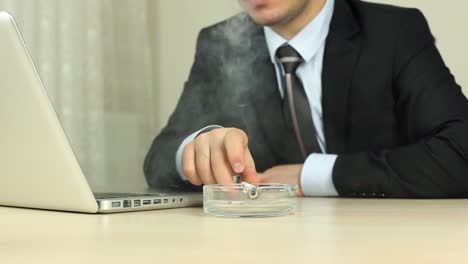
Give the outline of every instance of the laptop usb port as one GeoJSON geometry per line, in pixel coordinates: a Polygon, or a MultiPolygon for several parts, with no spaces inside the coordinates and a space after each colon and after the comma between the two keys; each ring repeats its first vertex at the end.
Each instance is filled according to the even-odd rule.
{"type": "Polygon", "coordinates": [[[121,206],[121,202],[112,202],[112,207],[115,208],[120,207],[121,206]]]}
{"type": "Polygon", "coordinates": [[[124,208],[128,208],[132,206],[132,201],[130,200],[124,200],[123,205],[124,208]]]}
{"type": "Polygon", "coordinates": [[[161,204],[161,199],[154,199],[153,202],[153,204],[161,204]]]}
{"type": "Polygon", "coordinates": [[[150,205],[151,204],[151,200],[143,200],[143,205],[150,205]]]}
{"type": "Polygon", "coordinates": [[[134,200],[134,206],[137,207],[135,206],[140,206],[141,202],[140,204],[140,200],[134,200]]]}
{"type": "Polygon", "coordinates": [[[164,203],[168,203],[169,200],[168,199],[164,199],[163,202],[164,203]]]}

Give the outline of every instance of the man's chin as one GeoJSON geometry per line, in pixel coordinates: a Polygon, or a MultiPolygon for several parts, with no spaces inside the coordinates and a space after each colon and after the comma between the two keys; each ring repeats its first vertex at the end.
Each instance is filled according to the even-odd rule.
{"type": "Polygon", "coordinates": [[[278,19],[275,19],[271,17],[265,17],[255,16],[251,16],[255,23],[262,26],[272,26],[279,23],[278,19]]]}

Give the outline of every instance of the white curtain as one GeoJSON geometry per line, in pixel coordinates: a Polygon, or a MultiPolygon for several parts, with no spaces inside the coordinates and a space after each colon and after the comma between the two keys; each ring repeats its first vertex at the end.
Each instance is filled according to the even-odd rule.
{"type": "Polygon", "coordinates": [[[155,86],[154,37],[155,32],[150,9],[151,1],[141,0],[0,0],[0,10],[9,12],[15,17],[47,91],[53,103],[85,174],[93,187],[100,189],[121,189],[138,188],[144,185],[142,170],[142,162],[151,141],[157,132],[159,125],[154,105],[157,98],[155,86]]]}

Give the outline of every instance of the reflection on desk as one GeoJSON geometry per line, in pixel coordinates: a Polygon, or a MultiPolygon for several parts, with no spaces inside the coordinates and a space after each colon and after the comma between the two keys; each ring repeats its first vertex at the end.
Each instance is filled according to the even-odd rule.
{"type": "Polygon", "coordinates": [[[468,263],[468,200],[373,200],[304,198],[299,201],[298,212],[294,215],[275,218],[248,218],[234,219],[218,218],[204,215],[201,208],[188,208],[108,215],[92,215],[21,209],[0,207],[0,263],[184,263],[359,263],[468,263]]]}

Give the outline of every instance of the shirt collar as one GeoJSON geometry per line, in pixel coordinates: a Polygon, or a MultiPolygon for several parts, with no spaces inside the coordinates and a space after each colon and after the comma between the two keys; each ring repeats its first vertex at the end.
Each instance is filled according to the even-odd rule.
{"type": "Polygon", "coordinates": [[[315,55],[327,38],[334,9],[334,4],[335,0],[326,0],[326,2],[320,13],[293,38],[289,41],[288,41],[274,31],[269,27],[264,27],[264,32],[271,60],[273,63],[277,63],[276,52],[278,48],[286,44],[291,46],[301,55],[305,62],[309,62],[315,55]]]}

